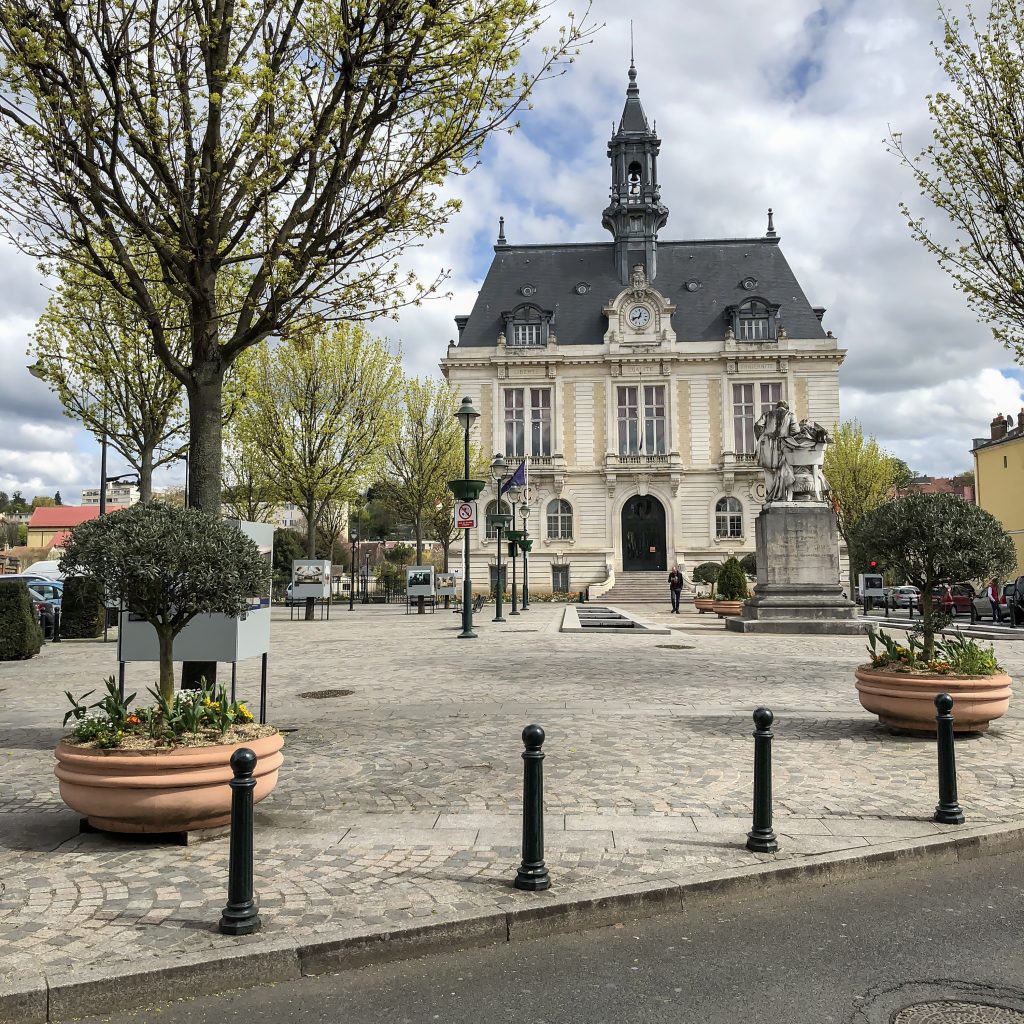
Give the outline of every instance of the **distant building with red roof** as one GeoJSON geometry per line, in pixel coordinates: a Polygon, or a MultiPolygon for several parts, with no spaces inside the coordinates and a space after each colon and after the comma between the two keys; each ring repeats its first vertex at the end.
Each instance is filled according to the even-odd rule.
{"type": "MultiPolygon", "coordinates": [[[[86,521],[99,517],[99,506],[75,506],[63,505],[38,507],[33,512],[28,524],[27,546],[35,548],[50,548],[54,546],[55,537],[61,536],[62,541],[66,539],[67,532],[86,521]]],[[[125,506],[108,506],[107,512],[115,511],[125,506]]]]}

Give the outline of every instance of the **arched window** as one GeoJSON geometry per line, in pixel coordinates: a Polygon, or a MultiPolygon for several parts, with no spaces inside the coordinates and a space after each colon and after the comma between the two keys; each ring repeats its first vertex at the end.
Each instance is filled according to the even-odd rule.
{"type": "Polygon", "coordinates": [[[506,316],[506,343],[513,346],[539,346],[545,344],[547,339],[547,327],[551,316],[533,304],[522,304],[506,316]]]}
{"type": "Polygon", "coordinates": [[[716,504],[715,510],[716,536],[720,538],[743,538],[743,527],[742,504],[736,497],[722,497],[716,504]]]}
{"type": "Polygon", "coordinates": [[[641,165],[635,161],[630,164],[628,171],[628,193],[630,197],[638,197],[641,193],[641,176],[642,170],[641,165]]]}
{"type": "Polygon", "coordinates": [[[547,505],[547,538],[553,540],[571,540],[573,536],[573,512],[571,504],[567,500],[555,498],[547,505]]]}
{"type": "Polygon", "coordinates": [[[771,330],[770,310],[767,304],[758,300],[750,300],[740,305],[738,313],[738,328],[736,334],[737,340],[767,340],[774,336],[771,330]]]}
{"type": "MultiPolygon", "coordinates": [[[[497,536],[497,530],[492,521],[492,517],[497,511],[497,503],[493,500],[486,505],[485,514],[486,538],[489,540],[496,540],[497,536]]],[[[511,515],[511,509],[507,501],[501,500],[501,513],[507,515],[511,515]]]]}

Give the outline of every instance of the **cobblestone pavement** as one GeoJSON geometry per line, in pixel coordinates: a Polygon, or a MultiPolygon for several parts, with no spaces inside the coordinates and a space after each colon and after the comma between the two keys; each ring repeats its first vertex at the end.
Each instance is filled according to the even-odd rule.
{"type": "MultiPolygon", "coordinates": [[[[52,768],[66,688],[79,695],[116,670],[114,643],[64,642],[27,663],[0,664],[0,978],[94,966],[147,966],[208,949],[292,939],[306,941],[514,907],[575,893],[588,897],[644,882],[695,880],[731,868],[925,837],[954,829],[928,822],[936,800],[934,742],[888,735],[857,703],[852,669],[865,659],[863,637],[776,637],[727,633],[716,619],[649,606],[629,610],[675,629],[671,636],[560,635],[561,607],[536,603],[527,613],[498,626],[481,614],[478,641],[458,641],[459,617],[446,612],[411,617],[396,607],[338,608],[329,621],[274,620],[270,667],[271,721],[289,730],[280,785],[257,809],[256,872],[265,930],[258,936],[234,940],[212,931],[225,900],[227,839],[223,836],[183,847],[78,832],[78,817],[60,803],[52,768]],[[545,727],[546,857],[554,883],[551,895],[521,893],[509,887],[517,863],[521,809],[521,729],[533,720],[545,727]],[[780,854],[753,855],[744,850],[752,782],[751,710],[763,702],[775,711],[775,805],[780,854]],[[331,688],[352,689],[350,696],[312,700],[298,695],[331,688]]],[[[1018,702],[986,735],[958,742],[959,790],[970,826],[1006,822],[1022,817],[1024,715],[1018,702]]],[[[1015,678],[1024,671],[1024,645],[999,640],[996,653],[1015,678]]],[[[258,696],[258,660],[239,665],[240,696],[258,696]]],[[[128,669],[129,690],[152,685],[151,668],[135,664],[128,669]]]]}

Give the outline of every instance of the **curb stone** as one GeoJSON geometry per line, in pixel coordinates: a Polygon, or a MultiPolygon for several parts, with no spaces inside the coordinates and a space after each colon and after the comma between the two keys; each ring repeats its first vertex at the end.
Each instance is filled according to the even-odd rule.
{"type": "Polygon", "coordinates": [[[332,939],[300,942],[288,939],[248,942],[231,949],[178,957],[173,963],[134,970],[97,968],[0,981],[0,1024],[42,1024],[141,1008],[188,998],[431,954],[460,948],[534,939],[562,932],[606,926],[627,917],[671,913],[700,902],[750,896],[801,883],[829,884],[937,862],[951,862],[1024,850],[1024,820],[1008,824],[961,829],[922,839],[818,855],[795,862],[759,858],[756,863],[693,882],[657,878],[587,898],[544,891],[533,906],[450,919],[411,927],[338,936],[338,928],[332,928],[332,939]]]}

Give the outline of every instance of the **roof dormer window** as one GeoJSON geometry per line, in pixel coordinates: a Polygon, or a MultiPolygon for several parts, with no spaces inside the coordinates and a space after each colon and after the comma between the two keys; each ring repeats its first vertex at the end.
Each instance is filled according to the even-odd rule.
{"type": "Polygon", "coordinates": [[[731,325],[735,339],[739,341],[749,341],[756,342],[777,340],[777,315],[780,307],[760,298],[751,298],[740,304],[727,307],[725,315],[727,323],[731,325]]]}
{"type": "Polygon", "coordinates": [[[543,346],[547,343],[550,327],[551,313],[531,304],[523,304],[504,314],[507,343],[511,346],[520,347],[543,346]]]}

